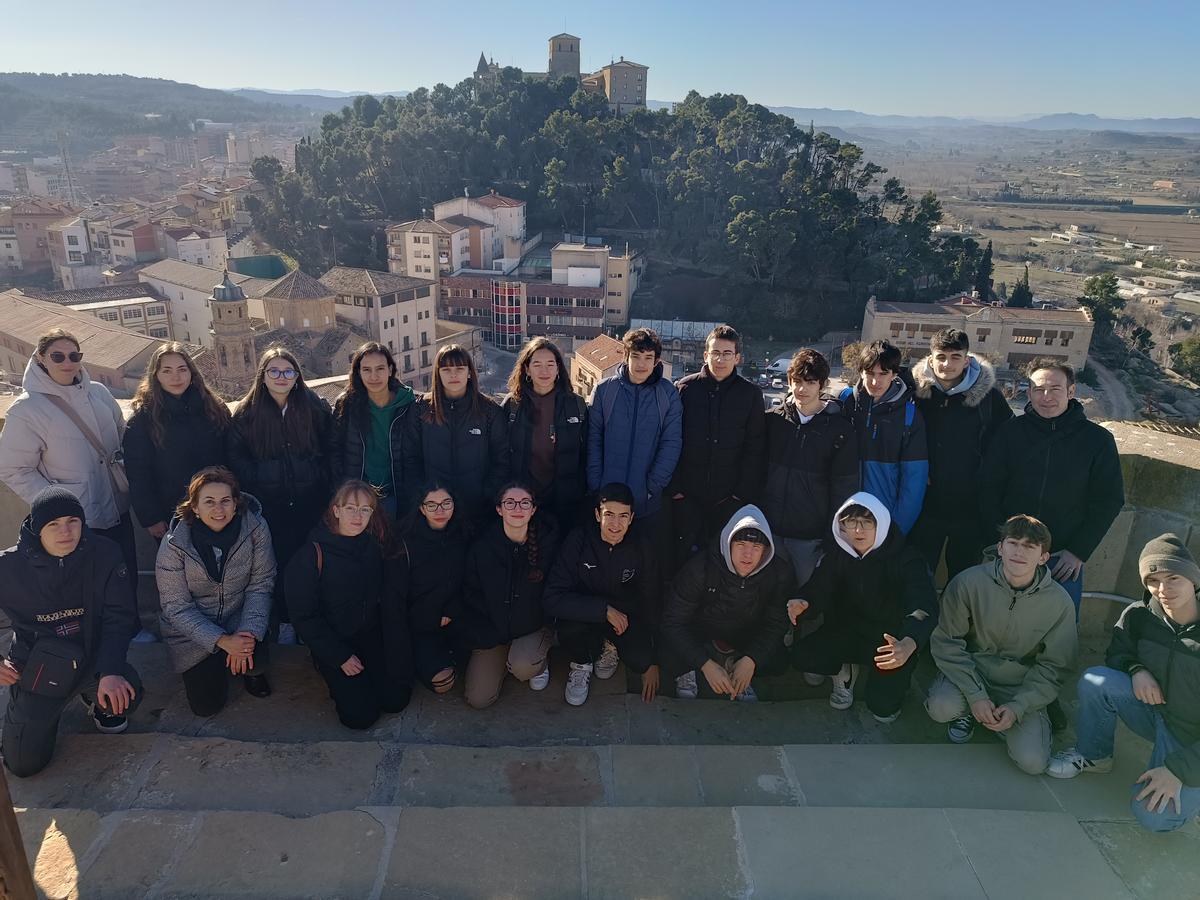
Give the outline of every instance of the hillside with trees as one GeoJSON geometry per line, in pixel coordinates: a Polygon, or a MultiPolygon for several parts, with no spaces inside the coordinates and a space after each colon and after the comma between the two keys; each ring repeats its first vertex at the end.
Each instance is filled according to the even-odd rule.
{"type": "MultiPolygon", "coordinates": [[[[971,287],[979,272],[983,250],[971,239],[932,234],[943,213],[935,196],[910,197],[901,183],[865,158],[860,147],[812,130],[736,95],[691,93],[672,112],[640,110],[618,117],[610,114],[603,99],[578,90],[575,80],[525,81],[518,69],[505,68],[494,86],[465,82],[419,89],[405,97],[359,97],[341,113],[325,115],[318,135],[297,147],[295,172],[284,172],[274,160],[257,160],[253,171],[269,190],[251,209],[258,229],[315,274],[334,262],[384,267],[383,223],[414,218],[443,198],[495,189],[527,201],[529,231],[604,232],[649,250],[659,271],[680,267],[694,274],[721,274],[721,296],[704,314],[733,310],[748,330],[800,337],[861,320],[862,305],[872,292],[895,299],[928,300],[971,287]]],[[[635,313],[701,317],[700,311],[637,309],[635,313]]]]}

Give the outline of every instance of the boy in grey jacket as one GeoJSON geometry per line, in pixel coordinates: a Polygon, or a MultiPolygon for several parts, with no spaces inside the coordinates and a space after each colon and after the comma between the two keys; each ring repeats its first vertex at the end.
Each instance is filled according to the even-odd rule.
{"type": "Polygon", "coordinates": [[[1051,729],[1045,707],[1056,699],[1077,655],[1077,642],[1074,607],[1065,589],[1054,581],[1046,567],[1052,540],[1048,527],[1030,516],[1020,515],[1010,517],[1001,529],[997,560],[964,570],[949,583],[942,597],[940,618],[929,645],[941,674],[931,688],[925,707],[935,722],[949,723],[948,736],[953,743],[968,743],[978,722],[1005,739],[1010,757],[1022,771],[1036,775],[1046,770],[1051,748],[1051,729]]]}

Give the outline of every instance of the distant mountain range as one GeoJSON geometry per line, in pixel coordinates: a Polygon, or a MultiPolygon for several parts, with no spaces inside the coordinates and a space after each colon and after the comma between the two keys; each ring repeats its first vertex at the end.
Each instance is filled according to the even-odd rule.
{"type": "MultiPolygon", "coordinates": [[[[352,102],[353,98],[370,92],[346,92],[317,89],[298,91],[281,91],[250,88],[243,88],[225,91],[231,95],[258,103],[267,103],[301,107],[308,110],[327,112],[338,112],[352,102]]],[[[406,96],[409,91],[391,91],[374,94],[378,97],[389,96],[406,96]]]]}

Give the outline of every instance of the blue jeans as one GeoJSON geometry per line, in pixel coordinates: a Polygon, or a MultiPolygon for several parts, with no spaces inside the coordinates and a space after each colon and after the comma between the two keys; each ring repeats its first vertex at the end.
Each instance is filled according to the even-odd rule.
{"type": "MultiPolygon", "coordinates": [[[[1085,671],[1078,684],[1079,710],[1077,728],[1077,750],[1092,761],[1113,756],[1114,738],[1118,716],[1134,732],[1154,745],[1147,769],[1163,766],[1167,756],[1182,746],[1169,730],[1162,715],[1156,707],[1144,703],[1135,696],[1130,675],[1099,665],[1085,671]]],[[[1160,813],[1147,811],[1144,801],[1131,800],[1131,812],[1143,827],[1156,832],[1172,831],[1182,827],[1200,812],[1200,787],[1185,785],[1180,793],[1181,809],[1176,811],[1171,803],[1160,813]]],[[[1131,790],[1134,798],[1145,786],[1136,783],[1131,790]]]]}
{"type": "MultiPolygon", "coordinates": [[[[1081,603],[1084,567],[1082,565],[1077,577],[1067,580],[1056,580],[1067,592],[1073,602],[1078,620],[1081,603]]],[[[1056,554],[1049,558],[1047,565],[1052,572],[1060,560],[1060,555],[1056,554]]]]}

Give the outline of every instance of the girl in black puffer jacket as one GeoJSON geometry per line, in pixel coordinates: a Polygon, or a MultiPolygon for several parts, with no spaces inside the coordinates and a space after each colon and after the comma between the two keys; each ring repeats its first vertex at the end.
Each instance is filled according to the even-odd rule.
{"type": "Polygon", "coordinates": [[[457,513],[456,499],[444,485],[433,481],[418,492],[417,507],[410,516],[403,533],[408,560],[408,622],[412,634],[413,654],[416,674],[420,681],[436,693],[445,693],[453,688],[455,681],[455,663],[461,654],[458,619],[461,609],[463,575],[467,541],[457,513]]]}
{"type": "Polygon", "coordinates": [[[336,491],[322,522],[311,532],[309,544],[295,553],[285,573],[291,614],[298,634],[310,650],[316,667],[328,686],[340,720],[349,729],[368,729],[383,712],[400,712],[409,702],[412,685],[412,657],[402,595],[408,560],[397,552],[375,490],[363,481],[347,481],[336,491]]]}

